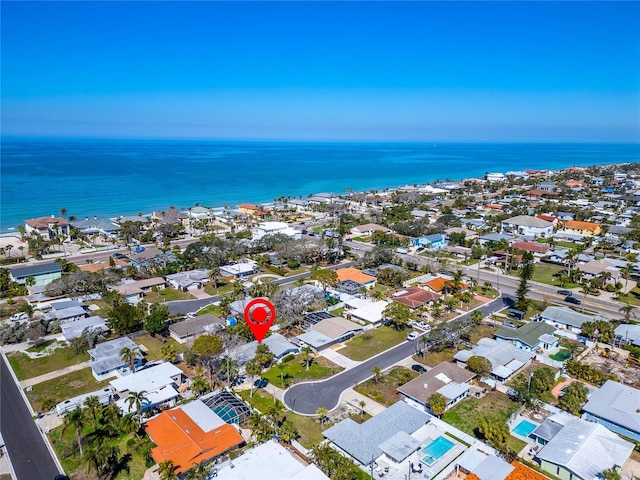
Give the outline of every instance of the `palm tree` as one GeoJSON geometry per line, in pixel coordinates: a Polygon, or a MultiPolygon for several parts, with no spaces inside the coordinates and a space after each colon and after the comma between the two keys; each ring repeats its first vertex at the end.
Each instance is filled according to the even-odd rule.
{"type": "Polygon", "coordinates": [[[159,464],[158,472],[161,480],[177,480],[178,478],[176,471],[179,467],[174,465],[171,460],[167,460],[159,464]]]}
{"type": "Polygon", "coordinates": [[[125,363],[128,364],[130,369],[132,373],[135,372],[135,363],[137,356],[138,350],[135,348],[124,347],[119,352],[121,360],[125,363]]]}
{"type": "Polygon", "coordinates": [[[142,412],[142,408],[144,404],[148,403],[150,401],[146,395],[147,392],[143,390],[139,392],[130,391],[128,396],[126,400],[130,411],[134,404],[135,406],[138,417],[140,417],[142,412]]]}
{"type": "Polygon", "coordinates": [[[217,289],[218,287],[218,281],[220,273],[220,268],[217,266],[211,266],[208,272],[208,277],[210,281],[214,284],[214,288],[217,289]]]}
{"type": "Polygon", "coordinates": [[[619,310],[619,311],[624,313],[624,319],[627,324],[630,320],[630,318],[632,315],[635,319],[636,315],[635,309],[636,311],[637,309],[638,308],[628,303],[624,304],[619,310]]]}
{"type": "Polygon", "coordinates": [[[322,426],[323,424],[324,426],[324,421],[325,421],[328,414],[328,410],[327,409],[323,407],[319,407],[316,412],[317,417],[318,416],[322,426]]]}
{"type": "Polygon", "coordinates": [[[191,390],[197,394],[200,395],[207,392],[211,388],[209,384],[203,376],[197,376],[192,379],[191,386],[191,390]]]}
{"type": "Polygon", "coordinates": [[[382,368],[379,366],[374,366],[372,369],[373,376],[374,382],[377,386],[379,382],[381,377],[382,368]]]}
{"type": "Polygon", "coordinates": [[[103,444],[98,443],[90,446],[83,454],[83,459],[87,464],[87,473],[90,473],[94,471],[99,479],[104,475],[104,471],[107,460],[107,452],[103,444]]]}
{"type": "Polygon", "coordinates": [[[82,440],[82,429],[84,425],[85,416],[83,411],[79,406],[73,410],[67,413],[64,418],[63,423],[63,427],[62,431],[63,435],[68,428],[73,428],[76,433],[76,438],[78,445],[79,451],[81,456],[83,455],[82,440]]]}
{"type": "Polygon", "coordinates": [[[247,374],[251,375],[252,379],[252,384],[250,393],[250,397],[252,397],[254,392],[255,376],[260,374],[262,371],[262,367],[256,359],[253,359],[248,361],[245,365],[245,370],[247,374]]]}
{"type": "Polygon", "coordinates": [[[98,414],[102,408],[102,405],[98,397],[94,395],[90,395],[92,396],[87,397],[84,402],[84,406],[91,412],[94,423],[94,429],[97,429],[98,425],[98,414]]]}
{"type": "Polygon", "coordinates": [[[633,272],[634,266],[632,263],[627,263],[625,266],[620,269],[622,275],[625,280],[625,284],[624,293],[626,294],[628,291],[628,281],[631,276],[632,272],[633,272]]]}
{"type": "Polygon", "coordinates": [[[189,470],[187,474],[186,479],[191,480],[199,480],[207,478],[208,468],[206,464],[202,462],[195,465],[189,470]]]}
{"type": "Polygon", "coordinates": [[[303,360],[305,363],[306,370],[308,371],[310,367],[311,361],[311,355],[313,352],[312,348],[310,346],[306,345],[300,351],[303,356],[303,360]]]}
{"type": "Polygon", "coordinates": [[[288,420],[281,425],[280,430],[280,436],[283,441],[289,444],[293,440],[298,437],[299,433],[295,425],[292,421],[288,420]]]}
{"type": "Polygon", "coordinates": [[[364,409],[365,405],[366,407],[366,402],[364,400],[360,400],[359,405],[361,409],[361,414],[360,412],[361,419],[365,412],[364,409]]]}

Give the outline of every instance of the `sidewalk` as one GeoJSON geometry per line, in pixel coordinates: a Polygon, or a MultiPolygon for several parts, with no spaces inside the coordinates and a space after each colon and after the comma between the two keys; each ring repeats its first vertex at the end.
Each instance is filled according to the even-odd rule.
{"type": "Polygon", "coordinates": [[[330,348],[327,348],[323,350],[318,354],[324,357],[336,364],[346,369],[349,369],[359,365],[359,364],[363,362],[354,361],[330,348]]]}
{"type": "Polygon", "coordinates": [[[342,401],[360,409],[360,401],[365,401],[364,411],[372,416],[374,416],[382,412],[387,409],[387,407],[357,392],[352,388],[348,388],[343,391],[342,397],[342,401]]]}
{"type": "Polygon", "coordinates": [[[47,373],[30,379],[23,380],[19,382],[21,388],[23,389],[27,387],[41,383],[70,373],[90,367],[90,360],[82,363],[69,366],[59,370],[52,372],[47,373]]]}

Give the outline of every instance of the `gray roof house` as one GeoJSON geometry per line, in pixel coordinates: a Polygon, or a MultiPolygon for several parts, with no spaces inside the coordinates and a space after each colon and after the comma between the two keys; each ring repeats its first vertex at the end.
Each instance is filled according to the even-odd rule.
{"type": "Polygon", "coordinates": [[[497,330],[494,335],[498,342],[509,342],[513,345],[519,348],[530,351],[534,351],[539,348],[543,350],[547,350],[558,346],[558,338],[552,335],[556,328],[544,322],[530,322],[518,328],[502,327],[497,330]]]}
{"type": "Polygon", "coordinates": [[[168,283],[175,289],[183,291],[191,290],[201,288],[204,283],[209,281],[208,271],[205,269],[197,269],[168,275],[165,277],[168,283]]]}
{"type": "Polygon", "coordinates": [[[622,343],[629,344],[640,347],[640,325],[628,324],[621,324],[616,327],[615,332],[616,340],[622,343]]]}
{"type": "Polygon", "coordinates": [[[447,399],[446,410],[465,397],[470,388],[468,382],[476,376],[476,374],[457,365],[449,362],[443,362],[438,365],[427,372],[400,386],[397,390],[402,398],[409,404],[420,407],[429,413],[432,413],[429,407],[429,398],[435,393],[439,393],[447,399]]]}
{"type": "MultiPolygon", "coordinates": [[[[365,466],[370,465],[372,461],[384,453],[393,455],[395,460],[401,461],[419,448],[420,442],[411,442],[407,437],[429,422],[432,417],[426,413],[420,411],[403,402],[397,402],[390,407],[360,425],[349,418],[345,419],[324,431],[323,435],[331,442],[332,446],[353,459],[358,463],[365,466]],[[389,439],[394,438],[410,448],[400,448],[402,458],[396,458],[399,452],[390,452],[382,448],[390,445],[389,439]],[[401,438],[397,437],[398,433],[403,434],[401,438]]],[[[399,442],[390,442],[394,444],[399,442]]]]}
{"type": "Polygon", "coordinates": [[[592,392],[583,408],[586,420],[592,421],[600,424],[614,432],[640,442],[640,391],[634,388],[614,381],[608,380],[602,387],[592,392]]]}
{"type": "MultiPolygon", "coordinates": [[[[268,346],[270,351],[274,354],[277,362],[287,355],[299,353],[299,348],[288,340],[283,336],[277,333],[275,333],[263,339],[262,343],[268,346]]],[[[235,359],[241,365],[254,358],[258,343],[257,341],[252,341],[230,352],[229,356],[235,359]]]]}
{"type": "Polygon", "coordinates": [[[69,341],[81,337],[84,333],[91,332],[106,333],[109,329],[104,318],[97,316],[91,316],[71,322],[61,324],[60,327],[65,340],[69,341]]]}
{"type": "Polygon", "coordinates": [[[123,374],[130,373],[130,368],[121,358],[120,353],[123,348],[129,348],[136,351],[138,360],[135,362],[134,368],[140,365],[143,357],[137,344],[127,337],[121,337],[116,339],[98,344],[92,349],[88,350],[91,360],[90,364],[94,377],[99,381],[123,374]]]}
{"type": "Polygon", "coordinates": [[[62,274],[62,268],[59,262],[50,262],[26,266],[13,268],[9,270],[11,280],[24,285],[28,277],[34,277],[36,286],[48,284],[54,280],[60,278],[62,274]]]}
{"type": "Polygon", "coordinates": [[[572,331],[579,332],[583,323],[590,322],[600,319],[600,317],[583,314],[579,313],[568,307],[564,307],[548,306],[539,316],[539,320],[547,323],[557,328],[563,328],[572,331]]]}
{"type": "Polygon", "coordinates": [[[601,425],[577,419],[572,419],[567,421],[542,449],[536,456],[543,470],[564,479],[599,480],[602,471],[613,468],[622,466],[633,451],[634,445],[608,430],[601,425]]]}
{"type": "Polygon", "coordinates": [[[342,317],[329,316],[316,323],[306,332],[297,336],[298,340],[308,345],[317,350],[322,350],[338,343],[345,341],[353,336],[358,332],[363,331],[363,326],[342,317]]]}
{"type": "Polygon", "coordinates": [[[169,327],[169,332],[171,337],[181,344],[185,344],[188,340],[197,338],[199,336],[206,333],[211,333],[224,326],[226,321],[211,314],[204,314],[175,323],[171,324],[169,327]]]}
{"type": "Polygon", "coordinates": [[[553,232],[553,223],[536,217],[525,215],[520,215],[505,220],[501,222],[501,233],[509,234],[532,235],[539,237],[549,237],[553,232]]]}
{"type": "Polygon", "coordinates": [[[481,338],[472,350],[461,350],[454,355],[454,359],[459,362],[464,363],[472,356],[481,356],[487,358],[490,362],[492,366],[491,378],[500,381],[505,381],[527,364],[535,357],[535,353],[520,349],[507,342],[499,342],[493,339],[485,338],[481,338]]]}

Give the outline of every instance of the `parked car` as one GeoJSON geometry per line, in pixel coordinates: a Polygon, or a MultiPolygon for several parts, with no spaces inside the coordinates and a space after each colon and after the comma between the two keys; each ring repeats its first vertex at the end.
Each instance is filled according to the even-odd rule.
{"type": "Polygon", "coordinates": [[[112,257],[115,259],[122,259],[127,257],[123,254],[118,252],[114,253],[113,252],[112,257]]]}
{"type": "Polygon", "coordinates": [[[568,296],[563,300],[566,302],[578,305],[580,305],[582,301],[572,296],[568,296]]]}
{"type": "Polygon", "coordinates": [[[574,294],[571,291],[567,290],[559,290],[558,289],[557,294],[567,296],[571,296],[574,294]]]}
{"type": "Polygon", "coordinates": [[[503,321],[503,325],[506,326],[513,328],[517,328],[517,325],[510,321],[503,321]]]}
{"type": "Polygon", "coordinates": [[[415,322],[415,326],[426,331],[432,330],[431,329],[430,325],[423,321],[421,321],[416,323],[415,322]]]}
{"type": "Polygon", "coordinates": [[[421,334],[415,331],[411,331],[407,336],[407,340],[412,341],[417,339],[420,335],[421,334]]]}
{"type": "Polygon", "coordinates": [[[11,314],[10,320],[13,321],[27,320],[29,317],[27,313],[23,312],[19,312],[12,315],[11,314]]]}
{"type": "Polygon", "coordinates": [[[268,384],[269,383],[267,379],[263,378],[258,378],[260,379],[255,380],[254,385],[257,388],[265,388],[268,384]]]}
{"type": "Polygon", "coordinates": [[[419,364],[413,364],[411,367],[411,369],[419,373],[423,373],[427,372],[427,369],[423,366],[419,364]]]}

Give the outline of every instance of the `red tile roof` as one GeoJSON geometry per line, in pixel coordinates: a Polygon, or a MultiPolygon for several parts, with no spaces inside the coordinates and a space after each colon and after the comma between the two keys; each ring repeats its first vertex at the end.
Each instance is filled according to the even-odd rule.
{"type": "Polygon", "coordinates": [[[57,217],[39,217],[41,218],[30,219],[25,221],[26,224],[33,228],[47,228],[51,224],[57,224],[63,226],[69,225],[69,222],[63,218],[57,217]]]}
{"type": "Polygon", "coordinates": [[[404,304],[412,308],[416,308],[425,304],[431,301],[441,298],[441,295],[423,290],[419,288],[414,287],[410,287],[406,289],[407,293],[405,294],[396,296],[392,298],[393,301],[404,304]]]}
{"type": "Polygon", "coordinates": [[[517,249],[523,250],[536,253],[545,253],[549,250],[549,246],[537,244],[533,242],[514,242],[512,246],[517,249]]]}

